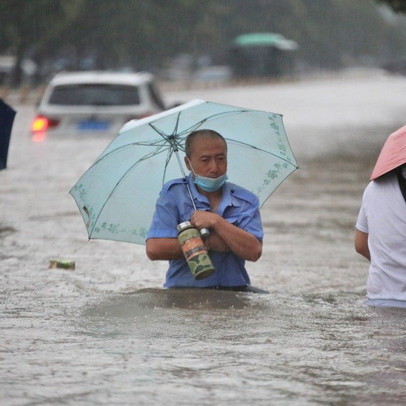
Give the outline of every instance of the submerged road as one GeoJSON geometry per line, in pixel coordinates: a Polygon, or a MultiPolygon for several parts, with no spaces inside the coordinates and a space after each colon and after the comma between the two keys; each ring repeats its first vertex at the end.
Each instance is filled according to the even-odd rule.
{"type": "Polygon", "coordinates": [[[374,70],[315,80],[169,92],[165,94],[167,103],[182,102],[195,98],[282,113],[290,141],[300,167],[271,197],[261,210],[265,231],[264,251],[261,260],[247,264],[253,285],[271,291],[270,295],[251,295],[228,292],[170,292],[161,289],[166,263],[147,261],[143,246],[105,241],[88,241],[84,225],[69,191],[78,178],[94,161],[110,140],[97,138],[48,139],[40,143],[33,142],[29,134],[29,125],[34,113],[34,105],[14,103],[17,115],[11,141],[8,168],[0,173],[0,395],[2,405],[163,405],[232,405],[261,405],[404,404],[406,400],[404,349],[405,318],[401,311],[367,309],[363,304],[368,264],[353,249],[354,225],[363,191],[379,151],[388,134],[404,124],[406,107],[406,78],[389,76],[374,70]],[[76,261],[76,270],[48,269],[49,260],[64,257],[76,261]]]}

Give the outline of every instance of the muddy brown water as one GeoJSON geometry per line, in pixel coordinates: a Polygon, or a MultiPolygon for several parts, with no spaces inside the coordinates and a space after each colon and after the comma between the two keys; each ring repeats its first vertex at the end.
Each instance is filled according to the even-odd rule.
{"type": "Polygon", "coordinates": [[[368,77],[238,88],[171,92],[168,97],[175,100],[199,97],[215,101],[285,112],[285,122],[300,168],[274,193],[261,210],[265,232],[264,252],[260,261],[248,265],[253,285],[268,290],[270,294],[253,294],[207,290],[165,290],[161,288],[166,267],[165,263],[147,261],[142,246],[104,241],[87,241],[84,226],[68,190],[105,147],[107,139],[47,139],[41,143],[33,143],[26,129],[34,112],[31,105],[16,105],[18,113],[11,144],[8,169],[0,173],[0,397],[2,405],[214,405],[348,405],[402,405],[406,403],[405,312],[398,309],[374,309],[364,305],[367,264],[353,249],[354,226],[363,190],[382,143],[388,134],[403,124],[406,80],[375,74],[368,77]],[[61,257],[75,260],[76,270],[48,269],[49,260],[61,257]]]}

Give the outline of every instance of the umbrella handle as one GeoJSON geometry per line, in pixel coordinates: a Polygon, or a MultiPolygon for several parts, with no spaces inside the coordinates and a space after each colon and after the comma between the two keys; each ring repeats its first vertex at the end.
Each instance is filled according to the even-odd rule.
{"type": "Polygon", "coordinates": [[[199,230],[200,231],[200,235],[202,236],[203,239],[209,238],[208,237],[210,233],[209,229],[205,228],[201,228],[203,229],[199,230]]]}

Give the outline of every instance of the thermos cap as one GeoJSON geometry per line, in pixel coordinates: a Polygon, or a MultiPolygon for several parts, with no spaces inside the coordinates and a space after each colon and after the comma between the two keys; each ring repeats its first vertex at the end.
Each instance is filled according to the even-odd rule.
{"type": "Polygon", "coordinates": [[[191,222],[189,221],[185,221],[177,225],[177,229],[178,231],[179,232],[184,229],[184,228],[189,227],[191,226],[191,222]]]}

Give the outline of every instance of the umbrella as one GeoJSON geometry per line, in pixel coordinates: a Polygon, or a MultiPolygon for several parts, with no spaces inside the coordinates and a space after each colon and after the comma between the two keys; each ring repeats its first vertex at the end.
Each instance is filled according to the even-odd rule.
{"type": "Polygon", "coordinates": [[[282,121],[282,116],[278,114],[214,103],[201,100],[195,100],[185,104],[147,118],[128,122],[102,153],[93,165],[83,174],[70,191],[85,222],[89,238],[106,239],[144,244],[148,229],[154,212],[155,202],[164,183],[169,180],[180,177],[183,170],[178,151],[184,151],[184,141],[190,132],[199,129],[212,129],[224,136],[228,145],[228,167],[227,174],[230,182],[243,186],[257,195],[261,205],[287,176],[298,168],[287,138],[282,121]]]}
{"type": "Polygon", "coordinates": [[[234,40],[234,45],[241,47],[274,47],[283,50],[295,50],[298,48],[298,44],[295,41],[286,39],[282,34],[266,32],[261,32],[257,33],[250,33],[244,34],[237,36],[234,40]]]}
{"type": "Polygon", "coordinates": [[[13,123],[16,112],[8,105],[0,99],[0,170],[5,169],[7,164],[7,158],[8,154],[9,144],[11,133],[13,123]]]}
{"type": "Polygon", "coordinates": [[[389,172],[402,164],[406,163],[406,125],[389,135],[380,153],[377,161],[373,171],[370,177],[370,180],[373,180],[389,172]]]}

